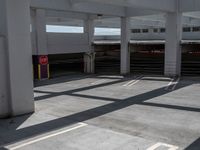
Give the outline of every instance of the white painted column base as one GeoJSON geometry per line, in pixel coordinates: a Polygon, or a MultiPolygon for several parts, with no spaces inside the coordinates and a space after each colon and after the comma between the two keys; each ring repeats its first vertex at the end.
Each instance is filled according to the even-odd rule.
{"type": "Polygon", "coordinates": [[[179,67],[177,66],[177,62],[171,62],[166,60],[165,63],[165,76],[173,77],[174,76],[180,76],[181,75],[179,67]]]}
{"type": "Polygon", "coordinates": [[[95,53],[93,52],[89,53],[91,52],[84,54],[84,73],[92,73],[90,74],[95,73],[95,53]]]}

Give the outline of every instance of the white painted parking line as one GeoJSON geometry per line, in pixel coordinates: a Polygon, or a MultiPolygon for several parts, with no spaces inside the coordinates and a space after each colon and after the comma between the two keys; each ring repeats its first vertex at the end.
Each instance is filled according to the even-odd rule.
{"type": "Polygon", "coordinates": [[[123,76],[119,76],[115,75],[117,76],[111,75],[101,75],[97,77],[104,78],[113,79],[111,78],[115,79],[123,79],[125,77],[123,76]]]}
{"type": "Polygon", "coordinates": [[[138,83],[143,77],[144,76],[140,76],[136,78],[137,79],[132,80],[127,83],[121,86],[127,87],[125,86],[129,86],[129,87],[134,85],[138,83]]]}
{"type": "Polygon", "coordinates": [[[178,150],[179,147],[172,145],[164,143],[156,143],[156,144],[148,148],[147,150],[155,150],[162,146],[167,147],[165,148],[170,148],[167,150],[178,150]]]}
{"type": "Polygon", "coordinates": [[[170,82],[165,89],[166,90],[172,90],[173,91],[176,87],[180,80],[180,78],[172,78],[170,82]]]}
{"type": "Polygon", "coordinates": [[[127,86],[136,80],[132,80],[127,83],[122,86],[127,86]]]}
{"type": "Polygon", "coordinates": [[[167,81],[172,79],[168,77],[156,76],[155,77],[153,76],[151,77],[143,77],[144,81],[146,78],[146,80],[150,79],[154,79],[159,81],[160,80],[166,80],[167,81]]]}
{"type": "Polygon", "coordinates": [[[57,132],[43,137],[38,138],[34,140],[29,141],[14,147],[5,147],[9,150],[16,150],[23,147],[36,143],[50,138],[63,134],[77,129],[87,126],[87,124],[83,123],[78,123],[78,126],[73,127],[68,129],[57,132]]]}
{"type": "Polygon", "coordinates": [[[174,79],[173,77],[165,89],[166,90],[168,90],[172,84],[174,80],[174,79]]]}
{"type": "Polygon", "coordinates": [[[179,82],[180,80],[180,78],[178,78],[174,83],[174,84],[172,88],[172,90],[174,90],[179,82]]]}
{"type": "MultiPolygon", "coordinates": [[[[70,82],[74,80],[84,80],[85,78],[89,78],[93,76],[91,75],[82,75],[84,76],[74,77],[70,78],[71,81],[70,82]]],[[[69,82],[68,80],[67,83],[69,82]]]]}
{"type": "Polygon", "coordinates": [[[97,85],[103,83],[107,81],[106,79],[101,79],[96,81],[92,83],[90,84],[92,85],[97,85]]]}

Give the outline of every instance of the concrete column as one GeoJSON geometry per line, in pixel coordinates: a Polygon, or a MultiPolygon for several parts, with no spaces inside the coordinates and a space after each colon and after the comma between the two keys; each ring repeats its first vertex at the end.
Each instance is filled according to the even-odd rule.
{"type": "Polygon", "coordinates": [[[37,40],[36,38],[37,44],[37,54],[40,55],[46,55],[48,54],[47,47],[47,42],[46,27],[46,11],[43,9],[36,9],[36,16],[35,20],[36,30],[37,40]]]}
{"type": "MultiPolygon", "coordinates": [[[[1,52],[5,55],[3,55],[7,59],[3,59],[4,63],[3,62],[5,74],[0,77],[0,83],[4,83],[6,85],[4,91],[0,91],[0,105],[3,105],[8,108],[4,108],[4,112],[0,111],[0,117],[13,116],[20,115],[33,112],[34,110],[33,86],[32,67],[32,53],[31,46],[30,23],[30,0],[1,0],[0,3],[1,8],[0,13],[2,17],[0,23],[1,24],[0,29],[1,33],[5,38],[4,47],[1,46],[1,52]],[[2,104],[6,101],[6,105],[2,104]]],[[[2,46],[2,40],[1,43],[2,46]]]]}
{"type": "Polygon", "coordinates": [[[129,42],[131,38],[130,33],[130,18],[128,17],[122,17],[121,20],[121,74],[126,74],[130,73],[130,57],[129,42]]]}
{"type": "Polygon", "coordinates": [[[32,12],[32,33],[33,31],[32,35],[35,36],[33,40],[33,43],[35,40],[35,46],[33,46],[34,50],[33,60],[34,64],[34,78],[37,79],[41,80],[43,79],[47,79],[50,77],[49,70],[48,53],[47,46],[47,42],[46,25],[46,11],[43,9],[36,9],[35,12],[32,12]],[[41,63],[45,61],[47,62],[43,63],[41,63]]]}
{"type": "Polygon", "coordinates": [[[84,56],[84,72],[87,73],[95,73],[95,53],[93,53],[87,52],[89,53],[85,53],[84,56]]]}
{"type": "Polygon", "coordinates": [[[9,114],[9,109],[8,111],[9,106],[8,103],[9,105],[8,98],[9,100],[9,95],[8,90],[9,92],[8,85],[8,79],[10,79],[6,76],[8,75],[7,62],[6,60],[7,58],[5,46],[5,41],[4,37],[0,37],[0,69],[1,73],[0,86],[0,118],[6,116],[10,115],[9,114]]]}
{"type": "Polygon", "coordinates": [[[168,76],[180,76],[181,74],[181,48],[182,30],[182,13],[178,12],[174,13],[168,13],[166,17],[166,36],[165,55],[165,75],[168,76]]]}
{"type": "Polygon", "coordinates": [[[94,39],[94,20],[90,19],[86,20],[84,22],[84,33],[88,35],[88,41],[89,49],[87,53],[85,54],[84,55],[84,72],[87,73],[95,73],[95,54],[93,44],[92,46],[94,39]]]}

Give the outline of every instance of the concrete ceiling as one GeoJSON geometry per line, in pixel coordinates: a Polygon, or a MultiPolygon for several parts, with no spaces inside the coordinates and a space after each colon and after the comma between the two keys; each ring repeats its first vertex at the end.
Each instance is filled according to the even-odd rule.
{"type": "Polygon", "coordinates": [[[89,18],[96,19],[96,27],[113,27],[115,28],[120,27],[120,22],[119,17],[127,16],[132,18],[131,20],[132,28],[139,27],[165,27],[165,14],[171,12],[176,12],[177,10],[182,11],[184,16],[183,21],[184,26],[200,26],[200,0],[31,0],[31,7],[35,9],[36,8],[42,8],[47,10],[47,24],[63,25],[78,26],[82,26],[83,22],[79,20],[85,20],[89,18]],[[97,14],[101,14],[103,15],[100,19],[97,14]]]}

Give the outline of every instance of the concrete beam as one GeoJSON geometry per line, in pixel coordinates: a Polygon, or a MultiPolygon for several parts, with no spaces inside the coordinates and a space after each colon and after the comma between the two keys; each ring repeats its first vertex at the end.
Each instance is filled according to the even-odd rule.
{"type": "Polygon", "coordinates": [[[59,11],[47,10],[46,13],[46,17],[57,18],[69,18],[76,19],[87,20],[88,18],[88,14],[84,13],[73,12],[59,11]]]}
{"type": "MultiPolygon", "coordinates": [[[[116,16],[128,16],[126,17],[140,16],[156,14],[160,12],[175,12],[176,10],[176,1],[174,0],[150,0],[152,1],[146,0],[128,0],[124,2],[124,0],[109,0],[111,1],[103,0],[72,0],[74,1],[68,0],[47,0],[43,1],[39,0],[31,0],[31,7],[36,8],[48,9],[52,10],[63,11],[67,11],[85,13],[96,14],[100,14],[116,16]]],[[[185,12],[200,11],[200,1],[198,0],[181,0],[179,6],[180,4],[180,10],[181,12],[185,12]]]]}
{"type": "Polygon", "coordinates": [[[143,9],[135,8],[134,9],[129,7],[126,7],[126,16],[129,17],[134,17],[138,16],[136,17],[143,16],[152,15],[156,15],[160,13],[160,11],[152,10],[147,10],[143,9]]]}
{"type": "Polygon", "coordinates": [[[109,15],[114,16],[125,16],[125,8],[121,6],[114,6],[106,4],[102,4],[102,3],[97,5],[96,3],[86,3],[88,2],[82,3],[77,3],[75,4],[73,3],[69,5],[69,2],[65,0],[47,0],[43,1],[39,0],[31,0],[31,7],[35,8],[39,8],[52,10],[63,11],[77,12],[82,13],[99,14],[109,15]]]}
{"type": "Polygon", "coordinates": [[[180,3],[180,11],[183,12],[189,12],[196,11],[200,11],[200,1],[198,0],[181,0],[180,3]]]}
{"type": "Polygon", "coordinates": [[[84,0],[86,1],[78,0],[74,0],[74,3],[84,3],[85,1],[92,2],[100,3],[109,4],[116,6],[122,6],[136,8],[152,10],[155,10],[163,12],[175,12],[176,10],[176,4],[174,0],[150,0],[152,1],[146,0],[125,0],[127,1],[121,0],[90,0],[84,0]]]}

